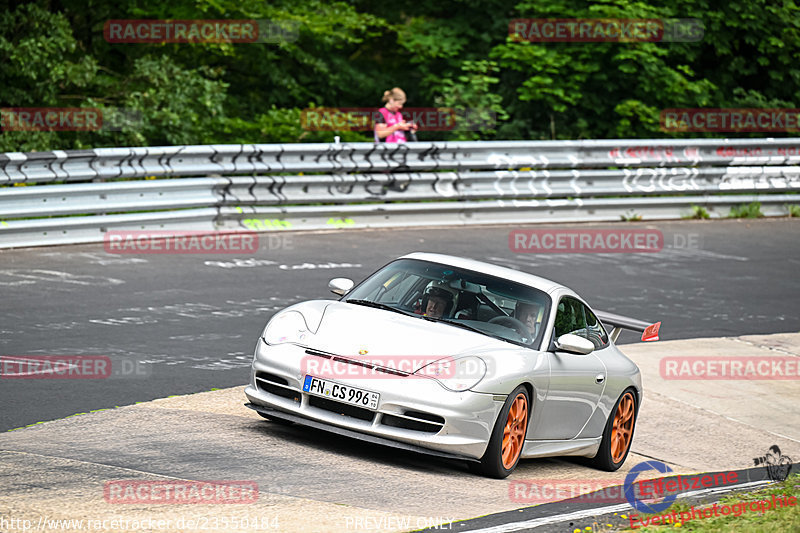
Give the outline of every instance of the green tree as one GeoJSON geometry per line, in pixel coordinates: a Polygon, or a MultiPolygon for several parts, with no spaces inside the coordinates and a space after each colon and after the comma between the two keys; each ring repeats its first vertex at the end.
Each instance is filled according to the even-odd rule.
{"type": "Polygon", "coordinates": [[[686,136],[697,133],[661,132],[660,113],[667,108],[797,107],[796,87],[800,86],[800,10],[794,1],[735,0],[720,8],[705,0],[663,0],[654,4],[636,0],[605,0],[593,4],[571,0],[475,0],[413,1],[231,0],[140,0],[124,3],[107,0],[37,0],[33,2],[0,1],[0,107],[100,107],[110,118],[120,113],[130,119],[96,132],[2,132],[0,150],[35,150],[134,145],[329,141],[337,134],[344,140],[370,140],[370,132],[309,131],[302,127],[303,109],[318,107],[379,107],[382,91],[398,85],[408,93],[408,107],[449,107],[460,111],[479,110],[477,131],[422,131],[420,140],[491,139],[559,139],[686,136]],[[705,35],[697,42],[533,43],[509,37],[509,21],[518,18],[610,18],[701,19],[705,35]],[[245,19],[277,24],[289,30],[282,40],[263,43],[197,43],[123,44],[106,42],[102,30],[109,19],[245,19]]]}

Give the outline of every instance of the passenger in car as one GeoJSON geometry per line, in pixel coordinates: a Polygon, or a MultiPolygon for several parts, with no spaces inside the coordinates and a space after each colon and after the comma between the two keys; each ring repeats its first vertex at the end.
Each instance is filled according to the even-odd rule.
{"type": "Polygon", "coordinates": [[[537,321],[542,308],[541,304],[533,303],[528,303],[518,302],[515,309],[515,317],[524,324],[530,331],[532,336],[535,338],[538,332],[538,325],[537,321]]]}

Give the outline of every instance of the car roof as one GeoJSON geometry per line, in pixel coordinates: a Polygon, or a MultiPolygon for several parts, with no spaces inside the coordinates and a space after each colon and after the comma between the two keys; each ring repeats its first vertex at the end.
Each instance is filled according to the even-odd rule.
{"type": "Polygon", "coordinates": [[[414,252],[401,257],[401,259],[414,259],[432,262],[479,272],[534,287],[548,294],[557,289],[566,289],[563,285],[551,280],[513,269],[484,262],[466,258],[441,254],[422,252],[414,252]]]}

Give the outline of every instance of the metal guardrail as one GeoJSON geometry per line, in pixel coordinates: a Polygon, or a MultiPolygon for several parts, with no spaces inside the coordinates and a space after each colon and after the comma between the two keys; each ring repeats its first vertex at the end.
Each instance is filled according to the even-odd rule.
{"type": "Polygon", "coordinates": [[[800,139],[660,140],[520,141],[387,144],[357,143],[348,144],[222,145],[127,148],[0,154],[0,248],[102,241],[107,230],[270,230],[546,222],[618,220],[635,215],[644,219],[670,219],[691,213],[690,205],[704,206],[712,216],[724,216],[732,205],[759,201],[766,216],[786,214],[785,205],[800,202],[800,139]]]}

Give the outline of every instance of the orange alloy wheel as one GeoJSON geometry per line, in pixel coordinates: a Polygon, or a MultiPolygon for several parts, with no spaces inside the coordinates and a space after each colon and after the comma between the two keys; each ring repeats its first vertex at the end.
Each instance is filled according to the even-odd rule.
{"type": "Polygon", "coordinates": [[[528,419],[528,403],[524,394],[520,393],[514,400],[510,407],[506,424],[504,430],[502,445],[502,461],[504,468],[511,469],[517,460],[521,452],[524,442],[528,419]]]}
{"type": "Polygon", "coordinates": [[[628,392],[620,399],[614,419],[611,437],[611,455],[614,463],[620,462],[625,455],[631,442],[634,420],[634,401],[632,393],[628,392]]]}

